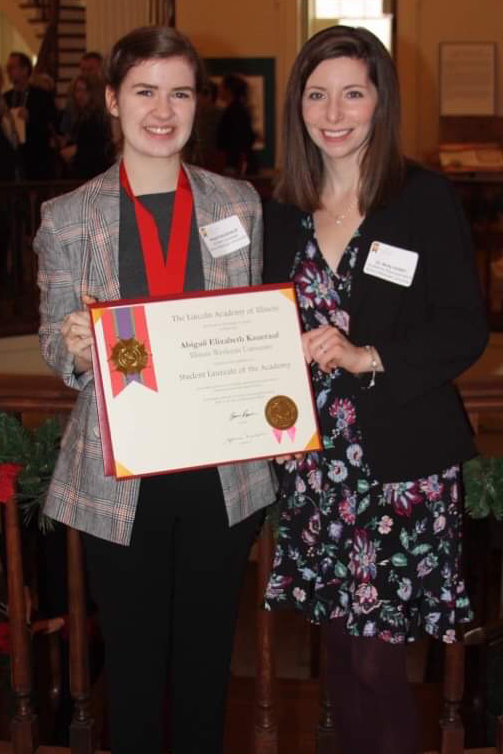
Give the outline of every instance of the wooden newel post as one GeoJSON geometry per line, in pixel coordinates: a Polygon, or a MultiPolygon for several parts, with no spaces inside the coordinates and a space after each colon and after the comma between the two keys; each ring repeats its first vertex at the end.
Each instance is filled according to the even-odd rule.
{"type": "Polygon", "coordinates": [[[464,691],[464,671],[465,649],[463,641],[458,641],[452,644],[445,644],[444,696],[444,705],[443,716],[440,722],[442,731],[441,754],[464,754],[464,729],[460,714],[460,710],[464,691]]]}
{"type": "MultiPolygon", "coordinates": [[[[274,629],[274,619],[272,613],[259,608],[257,620],[257,673],[256,718],[254,730],[254,754],[278,754],[278,736],[275,703],[274,629]]],[[[264,527],[258,543],[258,573],[257,584],[259,606],[262,602],[271,567],[274,553],[274,538],[270,524],[266,523],[264,527]]]]}
{"type": "Polygon", "coordinates": [[[94,741],[94,722],[90,714],[90,684],[88,654],[87,618],[82,549],[79,531],[68,527],[67,539],[69,606],[70,675],[70,689],[74,704],[74,711],[70,731],[70,746],[72,754],[93,754],[95,750],[94,741]]]}
{"type": "Polygon", "coordinates": [[[503,754],[503,716],[499,716],[497,721],[496,740],[496,750],[497,754],[503,754]]]}
{"type": "Polygon", "coordinates": [[[8,581],[9,630],[11,649],[11,680],[15,703],[15,713],[11,725],[11,734],[14,754],[33,754],[38,746],[38,722],[31,705],[32,683],[30,659],[30,640],[26,617],[26,608],[24,592],[21,540],[17,505],[15,495],[15,480],[21,468],[10,464],[3,464],[0,468],[0,477],[2,481],[2,494],[0,498],[5,504],[5,525],[8,581]]]}
{"type": "Polygon", "coordinates": [[[316,734],[316,754],[340,754],[340,750],[333,715],[332,706],[329,699],[327,677],[327,656],[326,633],[326,627],[322,624],[321,629],[320,656],[320,678],[319,682],[320,690],[320,694],[321,712],[316,734]]]}

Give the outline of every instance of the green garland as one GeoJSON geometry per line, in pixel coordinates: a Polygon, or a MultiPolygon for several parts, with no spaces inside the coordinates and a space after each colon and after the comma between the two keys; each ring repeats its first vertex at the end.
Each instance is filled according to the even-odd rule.
{"type": "MultiPolygon", "coordinates": [[[[54,529],[54,523],[42,511],[45,497],[59,451],[61,436],[61,425],[55,417],[47,420],[34,430],[27,430],[15,415],[0,411],[0,463],[15,463],[23,466],[18,479],[18,492],[17,497],[25,524],[29,522],[36,516],[38,520],[38,526],[45,533],[54,529]]],[[[485,518],[492,514],[497,520],[503,520],[503,458],[478,456],[464,464],[463,473],[465,496],[465,508],[469,516],[475,519],[485,518]]],[[[269,519],[275,529],[278,524],[278,513],[277,506],[271,506],[269,510],[269,519]]]]}
{"type": "Polygon", "coordinates": [[[463,467],[463,474],[465,497],[465,509],[470,517],[476,519],[484,518],[492,515],[498,520],[503,519],[503,458],[478,456],[465,463],[463,467]]]}
{"type": "Polygon", "coordinates": [[[17,497],[25,525],[37,516],[39,529],[44,533],[54,530],[54,522],[43,513],[43,504],[59,451],[61,435],[61,426],[56,418],[49,419],[33,430],[26,429],[15,415],[0,412],[0,464],[7,463],[19,464],[23,467],[18,478],[18,492],[17,497]]]}

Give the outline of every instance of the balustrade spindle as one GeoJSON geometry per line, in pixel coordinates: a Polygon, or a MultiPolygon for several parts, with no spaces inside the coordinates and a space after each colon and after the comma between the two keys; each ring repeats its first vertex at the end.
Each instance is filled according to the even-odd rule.
{"type": "MultiPolygon", "coordinates": [[[[460,713],[464,690],[465,650],[464,643],[460,641],[450,645],[445,645],[444,690],[444,697],[443,714],[440,721],[441,733],[441,754],[464,754],[464,728],[460,713]]],[[[484,386],[478,383],[467,383],[461,391],[468,414],[474,433],[478,433],[479,427],[480,411],[485,409],[490,412],[494,407],[494,396],[499,402],[500,385],[495,388],[489,383],[484,386]]]]}
{"type": "Polygon", "coordinates": [[[48,644],[51,681],[51,685],[49,689],[49,696],[56,710],[60,702],[62,685],[61,664],[61,653],[59,632],[48,635],[48,644]]]}
{"type": "Polygon", "coordinates": [[[327,668],[327,657],[326,628],[322,626],[321,631],[320,654],[320,680],[319,678],[321,711],[316,738],[316,754],[342,754],[337,738],[335,722],[334,721],[332,707],[328,693],[327,668]]]}
{"type": "Polygon", "coordinates": [[[503,716],[499,716],[497,720],[496,735],[496,746],[495,751],[499,754],[503,754],[503,716]]]}
{"type": "Polygon", "coordinates": [[[30,641],[28,627],[26,621],[26,608],[24,592],[21,542],[17,505],[15,497],[11,496],[5,504],[5,524],[8,580],[9,627],[11,650],[11,680],[15,703],[15,713],[11,725],[11,733],[14,754],[33,754],[38,746],[38,721],[31,704],[32,682],[30,659],[30,641]]]}
{"type": "Polygon", "coordinates": [[[88,654],[87,617],[82,550],[80,535],[77,530],[68,527],[67,536],[68,568],[70,642],[70,688],[72,697],[74,701],[74,712],[70,730],[70,746],[72,754],[93,754],[95,750],[94,741],[94,722],[90,713],[90,684],[88,654]]]}
{"type": "Polygon", "coordinates": [[[464,727],[460,715],[460,711],[464,688],[464,669],[465,649],[462,641],[451,644],[445,645],[444,694],[444,705],[443,716],[440,722],[442,731],[441,754],[464,754],[464,727]]]}
{"type": "MultiPolygon", "coordinates": [[[[274,632],[274,617],[272,613],[259,608],[257,619],[257,644],[256,721],[254,731],[254,754],[278,754],[278,733],[275,704],[274,632]]],[[[258,575],[257,582],[259,605],[262,601],[272,563],[274,551],[274,539],[272,529],[267,522],[264,527],[258,543],[258,575]]]]}

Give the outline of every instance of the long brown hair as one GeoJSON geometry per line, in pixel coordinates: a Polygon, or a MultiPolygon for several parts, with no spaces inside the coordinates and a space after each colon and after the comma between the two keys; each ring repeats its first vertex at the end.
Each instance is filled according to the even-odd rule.
{"type": "Polygon", "coordinates": [[[84,83],[90,100],[83,110],[82,115],[87,115],[98,110],[105,116],[105,107],[104,84],[101,78],[84,74],[80,74],[75,77],[71,83],[70,92],[71,101],[75,109],[79,109],[76,102],[75,95],[76,88],[79,83],[84,83]]]}
{"type": "Polygon", "coordinates": [[[386,202],[398,191],[404,181],[405,161],[400,145],[400,101],[398,80],[393,62],[385,47],[375,35],[365,29],[338,25],[323,30],[308,40],[298,55],[291,72],[287,88],[284,112],[282,149],[283,153],[282,170],[275,192],[275,197],[281,201],[294,204],[305,211],[312,212],[319,208],[324,176],[324,167],[321,152],[308,135],[302,116],[302,99],[307,80],[318,65],[325,60],[340,57],[347,57],[363,61],[367,66],[369,78],[377,89],[378,97],[369,139],[360,165],[359,208],[362,215],[386,202]]]}

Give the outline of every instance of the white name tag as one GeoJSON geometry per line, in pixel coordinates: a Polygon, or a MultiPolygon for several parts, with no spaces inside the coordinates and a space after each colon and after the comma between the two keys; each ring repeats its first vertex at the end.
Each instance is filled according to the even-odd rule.
{"type": "Polygon", "coordinates": [[[206,246],[214,258],[217,258],[231,253],[249,244],[250,240],[238,216],[234,215],[201,227],[199,230],[206,246]]]}
{"type": "Polygon", "coordinates": [[[379,278],[405,287],[409,287],[413,280],[418,260],[418,255],[416,252],[390,245],[377,241],[373,241],[364,267],[364,273],[374,276],[379,278]]]}

